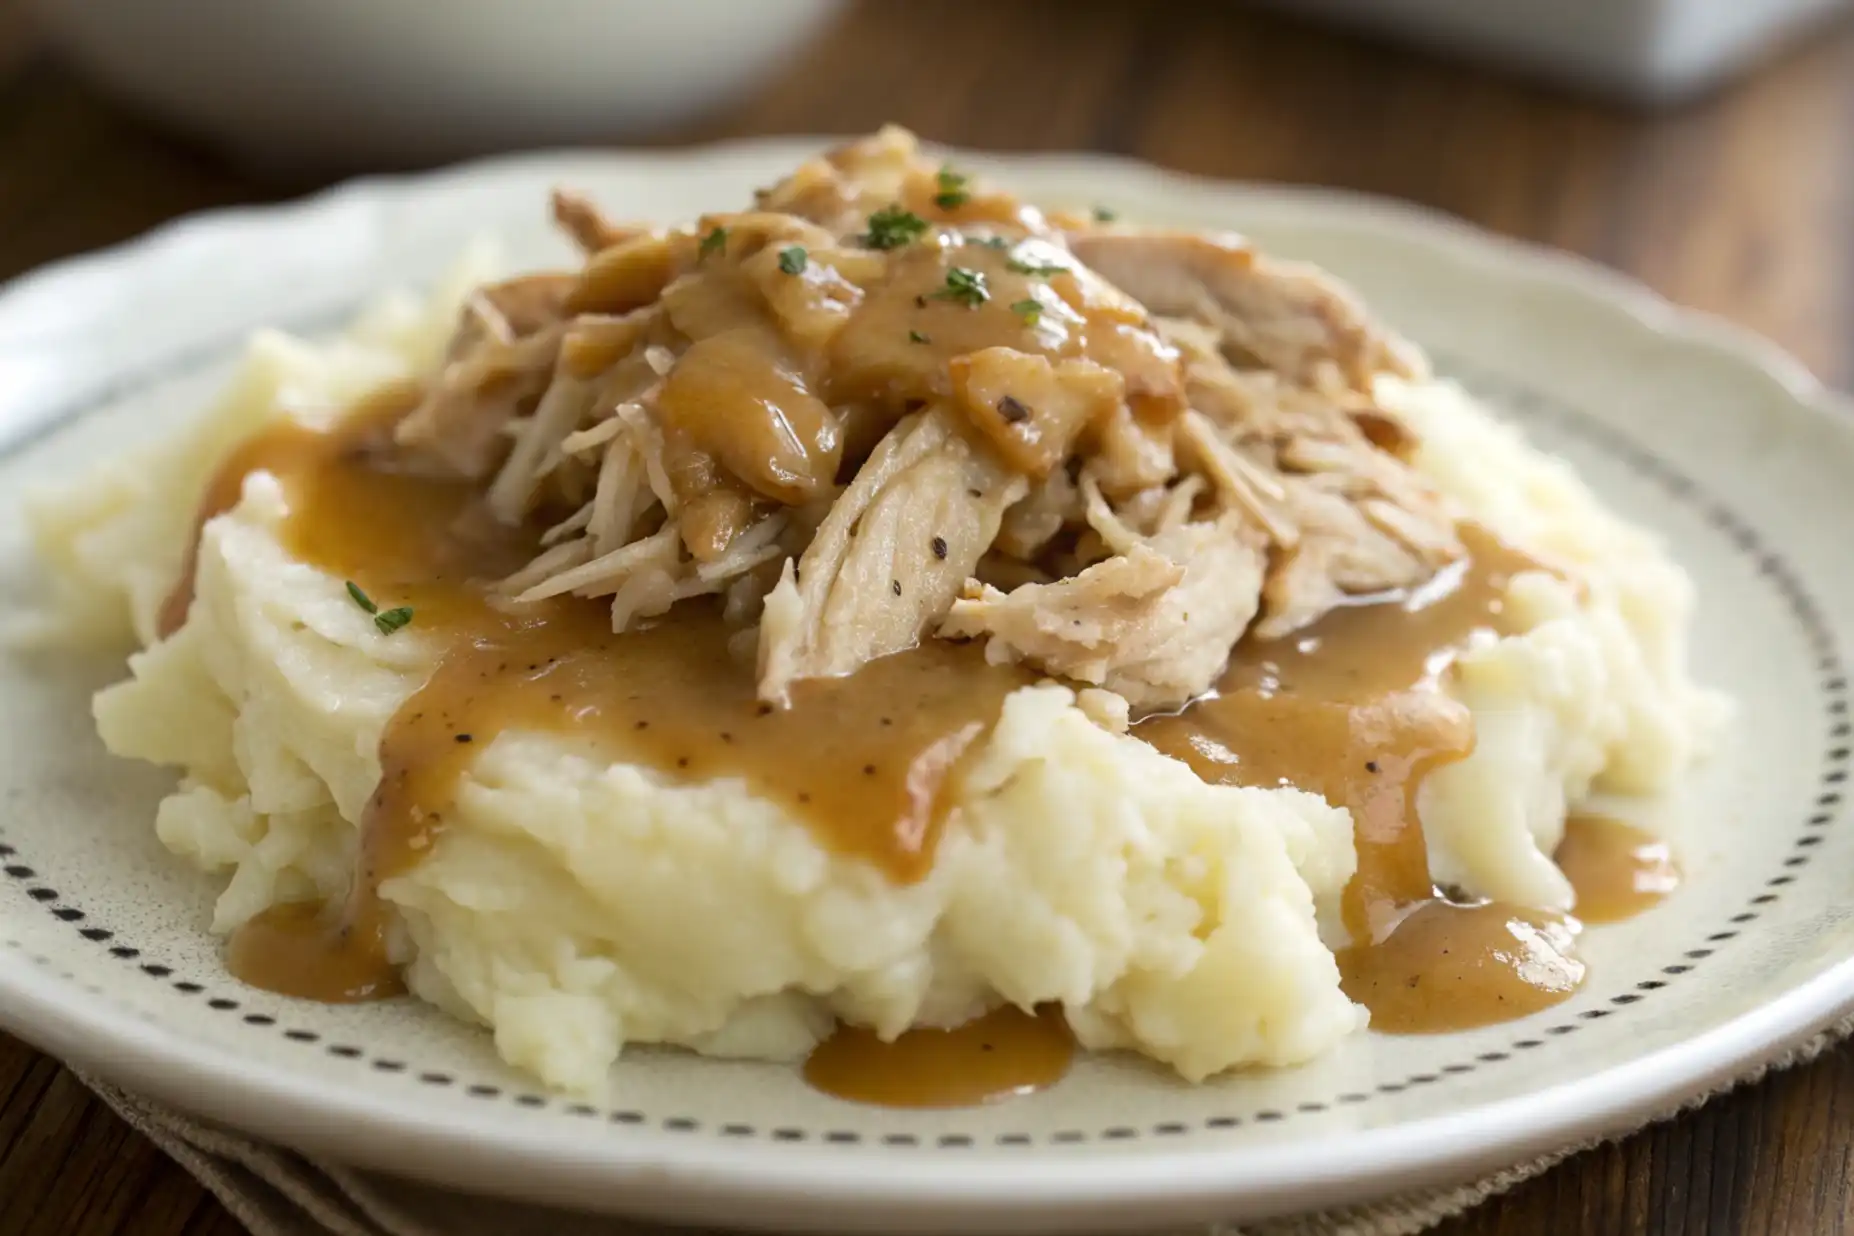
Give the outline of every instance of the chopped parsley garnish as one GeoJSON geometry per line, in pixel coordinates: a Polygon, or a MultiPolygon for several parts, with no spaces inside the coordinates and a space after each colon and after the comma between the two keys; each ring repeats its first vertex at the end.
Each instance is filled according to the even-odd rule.
{"type": "Polygon", "coordinates": [[[933,200],[935,204],[943,209],[954,209],[966,203],[971,196],[967,190],[968,177],[952,170],[949,165],[940,169],[937,175],[938,190],[933,200]]]}
{"type": "Polygon", "coordinates": [[[806,269],[808,258],[807,252],[803,247],[793,246],[780,250],[778,257],[778,265],[781,271],[789,275],[799,275],[806,269]]]}
{"type": "Polygon", "coordinates": [[[376,628],[384,635],[389,635],[403,628],[412,621],[415,612],[409,607],[400,607],[381,612],[377,605],[357,584],[350,580],[346,582],[347,592],[358,607],[373,618],[376,628]]]}
{"type": "Polygon", "coordinates": [[[932,294],[935,299],[951,300],[969,307],[976,307],[989,299],[990,294],[983,273],[962,267],[953,267],[948,270],[944,287],[932,294]]]}
{"type": "Polygon", "coordinates": [[[879,250],[889,250],[909,244],[923,236],[929,227],[925,219],[897,205],[891,205],[870,215],[868,221],[868,231],[862,239],[867,247],[879,250]]]}
{"type": "Polygon", "coordinates": [[[1037,277],[1050,277],[1054,275],[1067,272],[1069,268],[1061,264],[1040,264],[1027,262],[1012,257],[1007,263],[1008,269],[1016,273],[1037,277]]]}
{"type": "Polygon", "coordinates": [[[927,344],[931,342],[930,338],[917,330],[909,330],[908,335],[910,341],[917,344],[927,344]]]}
{"type": "Polygon", "coordinates": [[[1093,208],[1092,215],[1097,222],[1112,222],[1118,218],[1117,212],[1107,207],[1098,205],[1093,208]]]}
{"type": "Polygon", "coordinates": [[[1039,302],[1033,299],[1024,299],[1013,303],[1010,307],[1012,311],[1024,319],[1027,324],[1034,325],[1038,320],[1042,311],[1042,307],[1039,302]]]}
{"type": "Polygon", "coordinates": [[[991,236],[970,242],[994,249],[1003,250],[1008,248],[1010,242],[1000,236],[991,236]]]}
{"type": "Polygon", "coordinates": [[[374,623],[383,635],[389,635],[408,625],[413,620],[414,612],[410,607],[399,607],[381,612],[374,616],[374,623]]]}
{"type": "Polygon", "coordinates": [[[727,230],[717,225],[703,237],[698,248],[698,261],[705,259],[711,254],[719,252],[724,252],[727,239],[727,230]]]}

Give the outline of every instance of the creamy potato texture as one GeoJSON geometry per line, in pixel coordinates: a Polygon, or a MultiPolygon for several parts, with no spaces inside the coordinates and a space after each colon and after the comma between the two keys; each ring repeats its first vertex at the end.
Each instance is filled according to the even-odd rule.
{"type": "MultiPolygon", "coordinates": [[[[1051,683],[1018,690],[955,778],[944,834],[927,876],[907,884],[821,845],[805,823],[732,778],[689,784],[546,733],[505,733],[476,753],[430,854],[380,888],[396,915],[390,943],[415,995],[490,1028],[502,1056],[558,1088],[596,1090],[626,1043],[670,1043],[721,1056],[798,1060],[843,1020],[893,1035],[915,1025],[953,1025],[1000,1004],[1059,1006],[1083,1046],[1138,1050],[1196,1079],[1242,1065],[1291,1065],[1328,1050],[1367,1022],[1339,985],[1339,899],[1356,864],[1351,818],[1309,792],[1212,785],[1123,731],[1109,707],[1051,683]]],[[[214,460],[236,439],[276,417],[324,418],[382,382],[428,373],[481,267],[470,266],[427,305],[393,302],[328,344],[261,335],[228,393],[185,438],[36,504],[33,525],[68,616],[92,632],[131,626],[142,643],[127,680],[97,696],[96,721],[110,751],[182,770],[155,823],[163,843],[189,862],[230,875],[212,922],[223,933],[278,903],[341,898],[353,878],[360,815],[380,776],[380,736],[431,670],[438,652],[414,627],[384,635],[336,578],[292,558],[278,532],[286,500],[274,477],[253,474],[234,509],[205,526],[190,619],[169,639],[155,638],[157,611],[183,559],[196,497],[214,460]]],[[[1477,896],[1569,910],[1573,891],[1551,859],[1568,809],[1598,787],[1643,793],[1667,787],[1686,766],[1723,707],[1686,679],[1684,637],[1693,599],[1686,578],[1651,539],[1609,515],[1577,479],[1445,383],[1380,377],[1378,397],[1418,433],[1414,467],[1476,522],[1562,569],[1518,575],[1507,592],[1508,636],[1477,636],[1444,686],[1473,712],[1474,752],[1425,778],[1419,804],[1435,879],[1477,896]]]]}

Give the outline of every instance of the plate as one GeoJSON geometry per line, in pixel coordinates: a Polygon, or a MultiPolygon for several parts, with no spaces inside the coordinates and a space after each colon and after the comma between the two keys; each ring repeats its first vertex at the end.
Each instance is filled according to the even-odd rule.
{"type": "MultiPolygon", "coordinates": [[[[1239,1075],[1194,1088],[1132,1058],[1089,1058],[1052,1091],[988,1108],[930,1114],[850,1106],[809,1091],[791,1069],[645,1050],[627,1054],[599,1102],[552,1097],[497,1062],[485,1035],[407,1003],[341,1008],[299,1003],[242,987],[224,974],[205,928],[211,889],[156,844],[150,818],[167,777],[107,759],[91,730],[86,694],[120,673],[119,662],[35,653],[0,657],[0,1025],[109,1080],[302,1151],[434,1182],[573,1207],[739,1226],[822,1229],[1076,1231],[1242,1219],[1447,1183],[1630,1125],[1776,1056],[1854,1007],[1854,924],[1844,887],[1854,848],[1842,801],[1851,747],[1845,648],[1854,642],[1854,585],[1839,530],[1854,524],[1854,420],[1791,360],[1725,326],[1672,309],[1609,275],[1383,201],[1202,182],[1098,158],[983,159],[969,160],[1046,202],[1107,203],[1135,219],[1234,228],[1342,274],[1461,380],[1577,467],[1616,508],[1665,532],[1702,594],[1695,650],[1703,679],[1736,695],[1741,718],[1716,756],[1669,801],[1688,885],[1660,910],[1586,935],[1592,981],[1571,1001],[1532,1019],[1458,1035],[1406,1038],[1359,1035],[1329,1057],[1293,1071],[1239,1075]]],[[[173,427],[222,381],[245,334],[261,324],[328,331],[388,285],[430,281],[473,236],[497,232],[521,266],[566,258],[542,218],[550,185],[577,184],[622,214],[682,218],[773,178],[818,144],[784,141],[671,154],[519,157],[407,180],[360,182],[292,206],[187,219],[130,245],[30,275],[0,292],[0,509],[12,510],[26,486],[173,427]]],[[[39,586],[17,518],[0,521],[0,607],[29,609],[39,586]]]]}

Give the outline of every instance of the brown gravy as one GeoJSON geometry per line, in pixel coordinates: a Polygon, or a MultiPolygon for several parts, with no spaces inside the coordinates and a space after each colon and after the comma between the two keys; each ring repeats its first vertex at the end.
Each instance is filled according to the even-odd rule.
{"type": "Polygon", "coordinates": [[[1337,608],[1308,629],[1276,642],[1243,641],[1216,691],[1176,715],[1148,718],[1134,733],[1189,764],[1208,781],[1254,786],[1297,785],[1352,811],[1359,864],[1343,900],[1344,921],[1356,944],[1338,954],[1344,990],[1373,1013],[1373,1027],[1390,1032],[1440,1031],[1517,1017],[1565,998],[1582,978],[1582,966],[1566,955],[1571,933],[1514,907],[1451,903],[1432,884],[1415,797],[1427,772],[1472,752],[1474,735],[1469,710],[1437,689],[1459,649],[1479,630],[1501,631],[1504,592],[1512,576],[1541,565],[1471,525],[1461,530],[1470,555],[1407,597],[1337,608]]]}
{"type": "Polygon", "coordinates": [[[1575,913],[1583,922],[1599,924],[1622,921],[1655,906],[1677,887],[1681,876],[1666,842],[1639,828],[1609,817],[1579,814],[1566,820],[1565,834],[1554,856],[1576,893],[1575,913]]]}
{"type": "MultiPolygon", "coordinates": [[[[690,782],[733,776],[809,821],[831,848],[872,861],[901,883],[920,878],[931,865],[946,777],[1028,673],[986,665],[978,647],[937,642],[873,663],[851,678],[801,684],[789,711],[761,705],[716,610],[683,607],[673,623],[614,636],[602,606],[566,597],[516,611],[494,604],[483,582],[524,565],[539,543],[536,528],[505,529],[486,517],[474,486],[409,470],[392,446],[390,429],[413,395],[401,389],[371,401],[326,434],[284,423],[239,446],[219,469],[201,503],[201,523],[236,504],[246,474],[262,468],[278,476],[290,507],[283,535],[293,554],[357,585],[382,608],[408,606],[415,612],[406,636],[440,644],[438,667],[392,719],[381,741],[382,779],[362,819],[361,857],[350,895],[338,906],[277,906],[239,930],[227,963],[242,980],[286,994],[334,1002],[380,998],[403,990],[388,953],[379,883],[409,869],[433,843],[475,752],[508,729],[558,733],[690,782]]],[[[1467,527],[1468,558],[1409,596],[1341,608],[1286,641],[1240,644],[1217,690],[1176,715],[1145,718],[1134,733],[1216,782],[1261,786],[1294,783],[1352,811],[1360,864],[1344,898],[1344,919],[1357,944],[1338,955],[1343,986],[1387,1033],[1443,1031],[1524,1015],[1566,998],[1584,976],[1571,951],[1577,920],[1505,906],[1451,903],[1433,887],[1414,801],[1425,774],[1473,750],[1471,716],[1437,687],[1459,648],[1479,629],[1499,630],[1506,581],[1538,563],[1467,527]]],[[[815,1051],[805,1073],[817,1087],[850,1099],[909,1107],[976,1103],[1054,1083],[1068,1067],[1074,1044],[1058,1013],[1002,1010],[951,1031],[911,1031],[890,1045],[847,1026],[815,1051]]],[[[1573,819],[1559,857],[1578,889],[1580,914],[1596,922],[1625,916],[1663,896],[1676,878],[1664,848],[1612,821],[1573,819]]],[[[164,632],[178,628],[192,599],[193,558],[161,615],[164,632]]]]}
{"type": "Polygon", "coordinates": [[[323,906],[306,902],[276,904],[234,930],[225,950],[227,971],[244,983],[283,995],[326,1003],[352,1003],[395,997],[405,991],[399,970],[386,955],[386,918],[384,907],[371,888],[359,889],[346,905],[323,906]]]}
{"type": "MultiPolygon", "coordinates": [[[[361,859],[351,894],[339,908],[278,907],[247,924],[233,939],[228,962],[242,980],[280,992],[330,1001],[369,999],[401,990],[387,952],[379,883],[409,869],[431,845],[475,752],[506,730],[561,733],[691,782],[733,776],[807,820],[835,850],[873,861],[900,883],[918,879],[930,866],[940,818],[939,794],[959,756],[994,721],[1004,696],[1029,678],[1018,670],[986,665],[980,648],[936,641],[870,665],[852,678],[804,683],[787,710],[773,710],[755,699],[750,673],[729,656],[728,631],[715,612],[694,608],[655,628],[614,636],[603,606],[567,598],[516,610],[496,607],[481,579],[516,569],[536,550],[535,530],[500,528],[481,511],[471,486],[404,471],[386,431],[407,398],[402,394],[359,410],[331,434],[282,425],[235,450],[209,489],[201,520],[234,506],[247,473],[260,468],[279,476],[290,508],[282,535],[294,555],[358,586],[381,608],[410,606],[414,616],[404,637],[440,641],[443,650],[432,676],[394,715],[381,742],[382,779],[362,819],[361,859]]],[[[169,608],[183,621],[191,595],[191,565],[169,608]]]]}
{"type": "Polygon", "coordinates": [[[1417,1034],[1456,1031],[1520,1018],[1558,1003],[1574,992],[1585,976],[1585,965],[1573,953],[1578,920],[1547,911],[1526,910],[1496,902],[1456,903],[1437,896],[1414,903],[1384,938],[1337,952],[1342,990],[1371,1012],[1371,1030],[1393,1034],[1417,1034]]]}
{"type": "Polygon", "coordinates": [[[971,1106],[1026,1094],[1055,1084],[1067,1073],[1074,1055],[1075,1042],[1059,1010],[1049,1006],[1033,1014],[1006,1006],[952,1029],[910,1029],[888,1044],[864,1027],[840,1026],[806,1061],[804,1076],[813,1087],[839,1098],[862,1103],[901,1108],[939,1108],[971,1106]]]}

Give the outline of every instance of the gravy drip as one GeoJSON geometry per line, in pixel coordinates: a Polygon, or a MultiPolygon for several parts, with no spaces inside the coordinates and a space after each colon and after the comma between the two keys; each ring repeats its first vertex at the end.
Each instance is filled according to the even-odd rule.
{"type": "Polygon", "coordinates": [[[1074,1039],[1058,1009],[1046,1006],[1032,1015],[1009,1005],[951,1029],[909,1029],[887,1044],[866,1027],[840,1026],[807,1060],[803,1075],[814,1088],[842,1099],[881,1106],[916,1109],[973,1106],[1022,1095],[1056,1084],[1067,1072],[1075,1052],[1074,1039]]]}
{"type": "MultiPolygon", "coordinates": [[[[940,793],[960,756],[996,718],[1004,697],[1029,677],[1015,668],[986,666],[981,648],[939,641],[869,664],[851,678],[803,682],[788,709],[775,711],[754,696],[751,667],[735,663],[718,610],[686,605],[660,626],[615,636],[603,605],[567,597],[519,607],[495,604],[485,582],[519,568],[538,548],[538,529],[499,526],[481,506],[476,485],[409,471],[391,443],[391,427],[412,401],[405,391],[363,405],[327,434],[283,423],[236,449],[209,486],[200,522],[235,506],[246,475],[261,468],[278,476],[290,507],[281,534],[292,555],[362,589],[382,609],[409,606],[413,622],[394,638],[430,641],[442,648],[431,678],[395,713],[381,740],[382,778],[363,816],[355,881],[340,906],[276,906],[238,930],[227,963],[241,980],[285,994],[336,1002],[380,998],[403,990],[388,953],[388,915],[379,884],[410,869],[432,845],[476,752],[506,730],[565,735],[595,751],[647,765],[671,780],[694,782],[733,776],[809,823],[822,843],[839,853],[870,860],[899,882],[917,880],[930,867],[941,817],[940,793]]],[[[194,563],[166,608],[184,622],[194,563]]]]}
{"type": "Polygon", "coordinates": [[[1297,785],[1351,811],[1359,866],[1343,897],[1343,919],[1354,943],[1337,954],[1344,991],[1371,1011],[1373,1028],[1397,1034],[1461,1029],[1522,1016],[1564,999],[1582,981],[1583,965],[1569,954],[1576,923],[1563,917],[1494,903],[1462,904],[1443,897],[1431,879],[1416,797],[1429,771],[1469,755],[1474,745],[1469,709],[1438,689],[1457,653],[1478,630],[1501,631],[1503,598],[1511,577],[1541,565],[1472,525],[1460,529],[1469,555],[1406,596],[1337,608],[1308,628],[1280,641],[1243,641],[1216,690],[1176,714],[1145,719],[1133,731],[1158,749],[1185,761],[1207,781],[1259,787],[1297,785]]]}
{"type": "Polygon", "coordinates": [[[1531,910],[1495,902],[1461,903],[1435,896],[1411,905],[1383,939],[1337,952],[1342,990],[1371,1012],[1371,1028],[1386,1034],[1417,1034],[1451,1032],[1519,1018],[1554,1005],[1572,994],[1584,979],[1585,967],[1573,952],[1579,921],[1554,912],[1531,910]]]}
{"type": "Polygon", "coordinates": [[[1666,842],[1639,828],[1609,817],[1579,814],[1566,820],[1565,833],[1554,858],[1576,891],[1575,913],[1582,922],[1599,924],[1622,921],[1653,907],[1679,886],[1680,874],[1666,842]]]}

